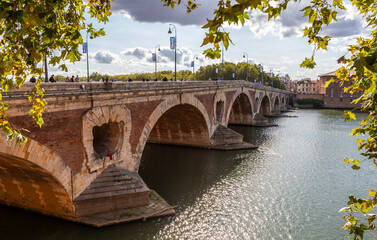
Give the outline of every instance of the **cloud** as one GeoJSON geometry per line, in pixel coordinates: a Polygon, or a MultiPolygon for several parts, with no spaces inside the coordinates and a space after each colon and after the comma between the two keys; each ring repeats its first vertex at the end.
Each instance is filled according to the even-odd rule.
{"type": "Polygon", "coordinates": [[[110,51],[105,50],[101,50],[94,53],[95,54],[90,54],[94,59],[97,63],[108,64],[110,64],[115,63],[120,61],[119,57],[115,54],[110,52],[110,51]]]}
{"type": "Polygon", "coordinates": [[[357,19],[345,19],[344,17],[338,19],[338,22],[335,22],[323,28],[323,34],[325,34],[334,37],[334,38],[339,37],[344,37],[358,35],[362,33],[363,32],[363,28],[361,20],[357,19]]]}
{"type": "Polygon", "coordinates": [[[176,6],[173,11],[170,7],[165,7],[161,1],[151,0],[115,0],[112,4],[112,11],[121,13],[126,17],[135,20],[133,21],[155,23],[153,22],[168,23],[177,23],[183,25],[202,25],[206,23],[206,18],[211,18],[213,11],[216,6],[218,2],[217,0],[198,0],[197,3],[202,5],[199,8],[189,14],[186,14],[186,8],[183,4],[176,6]]]}
{"type": "MultiPolygon", "coordinates": [[[[285,10],[275,19],[268,21],[268,17],[266,14],[256,11],[249,13],[250,19],[246,24],[256,37],[260,38],[269,34],[283,38],[298,36],[302,36],[302,29],[309,24],[307,22],[308,20],[306,16],[304,19],[302,9],[309,4],[303,2],[299,3],[293,2],[295,3],[290,3],[286,10],[285,10]]],[[[338,12],[338,22],[333,22],[328,26],[323,26],[323,31],[322,33],[333,37],[334,38],[358,35],[362,34],[363,30],[363,24],[361,16],[355,13],[355,9],[350,5],[346,5],[348,10],[338,12]]]]}
{"type": "Polygon", "coordinates": [[[147,55],[151,55],[152,51],[148,49],[140,47],[138,47],[136,48],[126,49],[125,51],[121,52],[122,55],[129,56],[133,56],[139,59],[146,59],[147,57],[147,55]]]}
{"type": "MultiPolygon", "coordinates": [[[[142,62],[147,62],[151,63],[153,62],[152,57],[152,53],[154,53],[156,49],[150,49],[139,47],[135,48],[131,48],[124,50],[121,54],[125,56],[130,56],[135,57],[142,62]]],[[[187,48],[183,47],[177,49],[177,64],[180,65],[188,66],[190,65],[193,58],[193,52],[187,48]]],[[[157,59],[159,63],[168,64],[174,63],[175,55],[175,51],[169,48],[161,47],[159,52],[158,50],[157,55],[157,59]]]]}

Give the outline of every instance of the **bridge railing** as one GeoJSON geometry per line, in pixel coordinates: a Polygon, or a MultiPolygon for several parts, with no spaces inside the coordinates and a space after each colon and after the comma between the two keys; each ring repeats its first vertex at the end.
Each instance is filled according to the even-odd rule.
{"type": "MultiPolygon", "coordinates": [[[[274,92],[291,93],[288,91],[282,90],[242,80],[225,80],[221,81],[194,81],[160,82],[162,81],[157,82],[153,81],[149,82],[139,82],[141,81],[129,82],[72,82],[42,83],[41,86],[45,91],[45,95],[64,95],[92,93],[114,92],[135,91],[179,89],[207,88],[226,87],[247,87],[274,92]]],[[[34,83],[26,83],[20,88],[16,88],[10,93],[3,93],[3,97],[20,97],[27,96],[34,86],[34,83]]]]}

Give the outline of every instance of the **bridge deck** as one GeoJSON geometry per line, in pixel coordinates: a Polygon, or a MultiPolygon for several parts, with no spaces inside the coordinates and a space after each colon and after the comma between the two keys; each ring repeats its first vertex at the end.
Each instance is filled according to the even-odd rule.
{"type": "MultiPolygon", "coordinates": [[[[135,82],[111,82],[107,83],[101,82],[72,82],[42,83],[41,86],[45,91],[45,96],[54,95],[70,95],[94,93],[115,92],[145,91],[171,90],[184,89],[222,88],[225,87],[249,87],[254,89],[265,90],[271,92],[291,93],[287,91],[241,80],[227,80],[223,81],[193,81],[161,82],[135,82]]],[[[3,93],[3,98],[26,97],[35,84],[26,82],[21,88],[16,88],[10,93],[3,93]]]]}

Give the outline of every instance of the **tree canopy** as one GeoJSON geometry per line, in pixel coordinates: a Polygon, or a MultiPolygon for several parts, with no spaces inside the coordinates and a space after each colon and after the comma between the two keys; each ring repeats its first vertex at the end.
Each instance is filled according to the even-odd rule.
{"type": "MultiPolygon", "coordinates": [[[[41,63],[44,59],[48,59],[48,64],[54,66],[58,65],[61,70],[68,70],[64,61],[74,62],[80,59],[80,54],[78,50],[79,45],[83,43],[83,38],[80,31],[85,30],[90,36],[95,37],[104,35],[104,29],[95,30],[91,23],[87,23],[84,14],[88,14],[90,17],[95,18],[100,22],[107,22],[110,15],[110,0],[90,0],[86,1],[80,0],[47,0],[43,1],[33,0],[7,0],[0,2],[0,38],[1,42],[0,59],[0,90],[3,94],[12,91],[13,85],[21,86],[30,75],[41,75],[44,71],[41,63]]],[[[38,81],[28,99],[32,102],[32,107],[29,113],[40,127],[43,123],[42,114],[45,108],[46,102],[42,99],[43,95],[43,91],[40,87],[40,81],[38,81]]],[[[3,102],[0,94],[0,125],[3,131],[7,133],[9,140],[26,141],[19,130],[14,128],[8,120],[6,113],[9,106],[3,102]]]]}

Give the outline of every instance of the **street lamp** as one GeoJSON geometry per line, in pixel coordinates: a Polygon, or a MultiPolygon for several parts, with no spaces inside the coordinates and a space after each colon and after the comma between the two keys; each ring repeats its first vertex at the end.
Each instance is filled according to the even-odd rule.
{"type": "Polygon", "coordinates": [[[261,80],[263,84],[263,68],[261,64],[260,66],[261,80]]]}
{"type": "Polygon", "coordinates": [[[272,75],[273,77],[272,71],[271,69],[270,71],[271,83],[271,87],[273,87],[273,78],[272,75]]]}
{"type": "Polygon", "coordinates": [[[195,79],[195,66],[194,68],[195,64],[195,59],[198,59],[198,55],[195,55],[192,62],[193,72],[193,82],[195,79]]]}
{"type": "Polygon", "coordinates": [[[222,71],[222,80],[224,80],[224,67],[223,69],[224,61],[224,46],[222,43],[222,67],[221,65],[222,71]]]}
{"type": "MultiPolygon", "coordinates": [[[[91,81],[90,80],[89,77],[89,65],[88,50],[89,52],[88,47],[88,37],[89,35],[87,31],[86,38],[86,47],[87,63],[87,82],[91,81]]],[[[93,39],[92,35],[91,37],[90,35],[90,39],[93,39]]]]}
{"type": "Polygon", "coordinates": [[[177,54],[177,30],[175,26],[176,25],[170,24],[169,23],[169,28],[168,33],[170,34],[172,33],[171,26],[174,28],[175,36],[175,42],[174,46],[175,50],[175,82],[177,79],[176,64],[177,63],[176,59],[177,60],[176,58],[177,54]]]}
{"type": "Polygon", "coordinates": [[[157,79],[157,50],[160,51],[160,45],[157,45],[155,48],[155,79],[157,79]]]}
{"type": "Polygon", "coordinates": [[[247,72],[246,73],[246,81],[248,81],[248,55],[245,51],[243,54],[243,58],[245,58],[246,55],[246,64],[247,62],[246,68],[247,72]]]}
{"type": "Polygon", "coordinates": [[[47,57],[45,53],[44,58],[45,72],[45,82],[48,82],[49,81],[48,76],[48,72],[47,57]]]}

